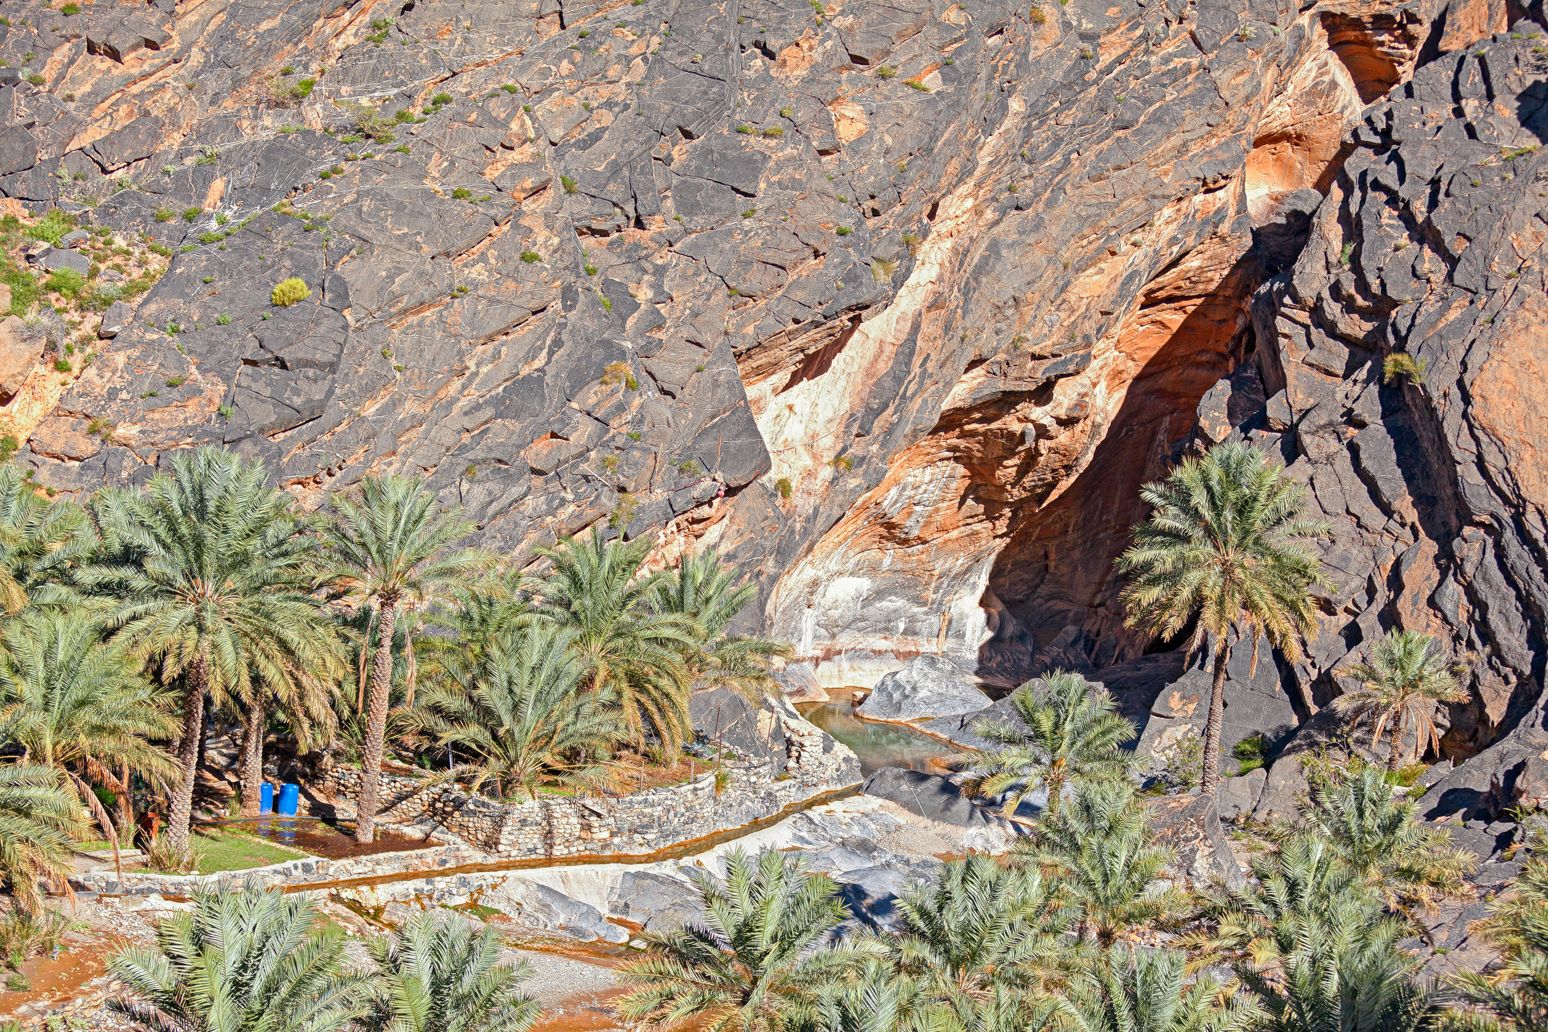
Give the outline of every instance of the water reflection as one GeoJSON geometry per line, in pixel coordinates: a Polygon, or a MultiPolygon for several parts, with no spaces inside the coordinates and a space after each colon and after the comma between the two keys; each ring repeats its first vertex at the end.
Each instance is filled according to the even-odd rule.
{"type": "Polygon", "coordinates": [[[798,707],[807,719],[855,752],[864,773],[868,775],[883,767],[898,767],[925,771],[938,765],[931,762],[951,755],[953,750],[949,744],[901,725],[864,721],[855,716],[848,702],[831,702],[798,707]]]}

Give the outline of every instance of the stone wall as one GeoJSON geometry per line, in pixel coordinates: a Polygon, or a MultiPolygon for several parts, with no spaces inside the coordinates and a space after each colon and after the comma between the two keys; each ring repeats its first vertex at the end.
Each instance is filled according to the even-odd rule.
{"type": "Polygon", "coordinates": [[[207,874],[166,874],[129,870],[117,875],[110,867],[81,872],[71,877],[72,885],[79,890],[115,895],[187,896],[197,891],[231,888],[282,889],[298,885],[317,886],[354,879],[383,877],[411,871],[423,872],[427,877],[478,861],[479,855],[464,843],[457,843],[343,859],[304,857],[254,869],[207,874]]]}
{"type": "MultiPolygon", "coordinates": [[[[852,752],[791,711],[779,716],[783,754],[727,760],[720,769],[724,778],[717,787],[717,768],[709,767],[692,780],[623,797],[552,797],[516,803],[501,803],[448,786],[428,786],[418,777],[385,775],[381,822],[432,834],[450,835],[500,858],[554,858],[587,855],[642,855],[764,820],[815,796],[860,783],[859,763],[852,752]]],[[[359,797],[360,770],[338,767],[329,775],[331,794],[350,805],[359,797]]]]}

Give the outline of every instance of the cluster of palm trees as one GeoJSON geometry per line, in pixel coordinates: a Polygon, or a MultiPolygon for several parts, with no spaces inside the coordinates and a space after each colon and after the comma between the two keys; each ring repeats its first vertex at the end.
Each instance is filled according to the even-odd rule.
{"type": "Polygon", "coordinates": [[[141,487],[102,491],[83,505],[50,499],[13,466],[0,467],[0,736],[0,873],[23,908],[36,903],[38,882],[61,878],[88,813],[113,848],[130,837],[132,791],[149,786],[165,799],[166,827],[156,843],[158,862],[186,870],[198,777],[211,716],[239,732],[238,783],[243,812],[257,813],[267,739],[278,729],[300,750],[353,751],[364,769],[354,833],[369,843],[379,807],[381,766],[393,753],[501,797],[571,780],[598,782],[628,753],[672,761],[690,735],[689,694],[710,684],[762,690],[780,646],[729,629],[754,592],[711,552],[688,557],[671,569],[648,571],[649,543],[605,540],[599,533],[542,549],[543,576],[529,576],[462,542],[472,529],[417,479],[375,476],[313,515],[271,484],[264,466],[217,448],[179,453],[141,487]]]}
{"type": "Polygon", "coordinates": [[[1315,785],[1305,819],[1274,830],[1244,886],[1189,893],[1163,879],[1167,852],[1149,837],[1141,805],[1121,779],[1079,782],[1059,814],[1044,814],[1025,842],[1003,861],[979,855],[947,861],[934,881],[902,893],[895,927],[877,933],[850,919],[835,883],[780,852],[728,855],[723,876],[697,874],[706,917],[680,930],[646,935],[646,955],[625,972],[634,990],[622,1003],[623,1014],[647,1028],[690,1027],[742,1032],[1413,1032],[1426,1029],[1525,1032],[1548,1025],[1548,859],[1533,859],[1517,889],[1497,903],[1492,934],[1508,957],[1502,972],[1437,984],[1419,978],[1420,958],[1402,944],[1422,932],[1425,908],[1436,896],[1461,889],[1460,856],[1414,820],[1414,806],[1396,795],[1379,768],[1364,767],[1315,785]]]}
{"type": "Polygon", "coordinates": [[[506,957],[499,934],[471,919],[444,911],[421,911],[390,935],[367,942],[370,966],[350,965],[343,949],[343,930],[324,922],[310,900],[273,891],[201,891],[189,911],[161,922],[154,947],[126,949],[113,957],[109,969],[127,990],[108,1004],[135,1027],[151,1032],[194,1030],[241,1032],[526,1032],[540,1016],[537,1003],[521,989],[529,969],[506,957]]]}

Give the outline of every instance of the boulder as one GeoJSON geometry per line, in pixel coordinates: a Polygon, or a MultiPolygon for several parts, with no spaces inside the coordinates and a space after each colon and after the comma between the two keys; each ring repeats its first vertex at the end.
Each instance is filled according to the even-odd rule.
{"type": "Polygon", "coordinates": [[[118,336],[128,325],[132,317],[133,311],[127,303],[120,301],[115,301],[104,312],[97,331],[99,339],[112,339],[118,336]]]}
{"type": "Polygon", "coordinates": [[[829,695],[819,682],[813,665],[808,662],[787,663],[783,669],[775,672],[774,678],[780,689],[792,704],[817,703],[825,703],[831,701],[829,695]]]}
{"type": "Polygon", "coordinates": [[[39,256],[38,264],[47,271],[67,270],[76,272],[83,276],[89,273],[91,261],[87,256],[77,251],[66,248],[50,248],[39,256]]]}
{"type": "Polygon", "coordinates": [[[528,930],[556,934],[585,941],[627,942],[630,936],[625,929],[608,921],[597,908],[546,885],[520,879],[510,879],[503,885],[485,895],[484,902],[508,914],[515,923],[528,930]]]}
{"type": "Polygon", "coordinates": [[[1009,823],[973,801],[966,795],[960,786],[943,776],[916,771],[889,767],[872,774],[860,788],[863,794],[887,799],[926,819],[965,828],[982,827],[1009,823]]]}
{"type": "Polygon", "coordinates": [[[9,401],[20,389],[26,378],[39,361],[42,354],[41,342],[30,333],[22,320],[14,316],[0,317],[0,402],[9,401]]]}
{"type": "Polygon", "coordinates": [[[902,668],[883,676],[859,708],[858,713],[868,719],[910,721],[973,713],[985,709],[993,702],[982,690],[976,677],[969,671],[948,659],[929,655],[913,658],[902,668]]]}
{"type": "Polygon", "coordinates": [[[1268,778],[1268,768],[1260,767],[1243,776],[1224,778],[1217,791],[1216,802],[1220,819],[1224,821],[1231,821],[1244,814],[1251,814],[1256,806],[1268,778]]]}
{"type": "Polygon", "coordinates": [[[696,693],[691,697],[689,711],[693,727],[713,744],[728,748],[744,758],[766,760],[783,766],[787,755],[787,743],[781,718],[772,700],[754,701],[727,686],[696,693]]]}
{"type": "Polygon", "coordinates": [[[677,928],[703,917],[702,903],[696,887],[684,878],[653,871],[631,871],[624,872],[609,898],[610,914],[650,931],[677,928]]]}
{"type": "Polygon", "coordinates": [[[1222,826],[1215,801],[1197,793],[1159,798],[1149,805],[1149,822],[1158,843],[1172,850],[1171,869],[1194,886],[1223,881],[1230,885],[1240,885],[1243,880],[1242,871],[1222,826]]]}

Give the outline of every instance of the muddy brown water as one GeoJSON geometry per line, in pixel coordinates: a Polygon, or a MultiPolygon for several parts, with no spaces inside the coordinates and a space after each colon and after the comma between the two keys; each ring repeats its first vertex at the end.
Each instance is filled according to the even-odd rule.
{"type": "Polygon", "coordinates": [[[117,935],[98,932],[86,936],[70,935],[58,956],[35,957],[23,963],[19,971],[30,983],[27,990],[0,992],[0,1016],[11,1015],[24,1006],[62,1007],[74,1001],[87,983],[105,974],[110,958],[129,941],[117,935]]]}
{"type": "Polygon", "coordinates": [[[383,831],[376,832],[373,843],[361,844],[354,839],[352,826],[346,822],[334,823],[317,818],[260,817],[219,821],[203,826],[237,831],[326,859],[345,859],[391,852],[402,852],[428,848],[440,844],[437,840],[383,831]]]}

